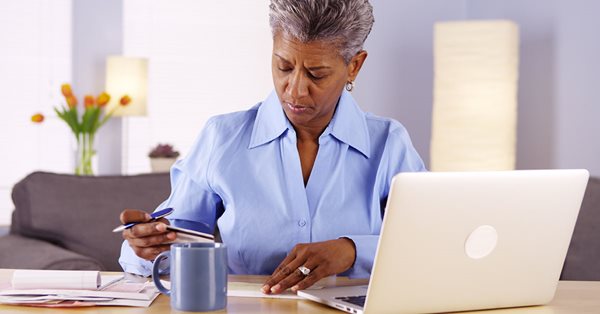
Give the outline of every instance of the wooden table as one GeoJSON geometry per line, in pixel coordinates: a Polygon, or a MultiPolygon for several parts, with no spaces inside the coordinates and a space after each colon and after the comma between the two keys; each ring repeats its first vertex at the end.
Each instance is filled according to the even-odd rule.
{"type": "MultiPolygon", "coordinates": [[[[468,313],[505,314],[564,314],[568,313],[595,314],[600,313],[600,282],[565,281],[561,281],[554,299],[549,305],[543,306],[468,312],[468,313]]],[[[309,313],[313,314],[328,313],[335,313],[339,314],[343,312],[306,300],[267,299],[257,298],[251,298],[229,297],[226,310],[212,313],[309,313]]],[[[103,313],[117,313],[121,314],[140,313],[187,313],[171,310],[168,297],[160,295],[149,308],[111,307],[101,307],[66,309],[53,309],[0,305],[0,313],[103,313]]],[[[366,280],[352,280],[342,277],[325,281],[325,285],[341,285],[366,284],[366,280]]],[[[231,280],[237,281],[261,283],[265,280],[265,276],[230,276],[231,280]]],[[[6,282],[12,274],[12,270],[0,269],[0,282],[6,282]]]]}

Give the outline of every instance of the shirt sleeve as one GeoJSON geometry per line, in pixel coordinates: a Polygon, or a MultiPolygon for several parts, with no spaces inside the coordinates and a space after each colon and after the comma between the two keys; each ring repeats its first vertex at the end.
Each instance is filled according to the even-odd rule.
{"type": "MultiPolygon", "coordinates": [[[[157,210],[170,207],[175,210],[168,218],[171,224],[176,225],[182,220],[189,222],[202,227],[199,231],[213,233],[218,213],[222,210],[222,202],[219,196],[210,187],[207,173],[210,166],[210,158],[214,145],[216,131],[213,120],[209,121],[187,157],[178,161],[171,169],[170,175],[171,179],[171,193],[168,199],[158,206],[157,210]]],[[[126,241],[123,241],[119,262],[125,272],[146,276],[150,275],[152,271],[152,263],[137,256],[126,241]]]]}
{"type": "MultiPolygon", "coordinates": [[[[385,156],[382,160],[382,168],[380,172],[382,175],[382,180],[378,182],[381,185],[380,206],[384,207],[386,203],[389,192],[392,177],[396,174],[402,172],[417,172],[426,171],[424,164],[416,150],[413,146],[407,131],[401,126],[391,132],[387,144],[385,156]]],[[[372,269],[379,239],[379,230],[377,234],[367,235],[345,235],[344,237],[348,238],[354,242],[356,253],[356,258],[352,267],[341,275],[353,278],[369,278],[372,269]]],[[[379,211],[383,215],[385,210],[379,211]]]]}
{"type": "Polygon", "coordinates": [[[119,260],[119,262],[124,272],[131,273],[143,276],[150,276],[152,273],[152,262],[143,259],[137,256],[126,241],[123,241],[121,248],[121,254],[119,260]]]}

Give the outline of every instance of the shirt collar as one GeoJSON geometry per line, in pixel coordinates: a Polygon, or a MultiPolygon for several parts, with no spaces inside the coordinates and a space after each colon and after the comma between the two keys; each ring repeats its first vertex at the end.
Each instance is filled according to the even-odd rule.
{"type": "MultiPolygon", "coordinates": [[[[370,154],[370,143],[365,114],[358,106],[350,93],[344,90],[341,95],[336,110],[330,123],[321,136],[321,138],[329,134],[352,147],[362,153],[365,157],[369,158],[370,154]]],[[[267,143],[281,136],[284,132],[292,127],[283,110],[277,95],[274,90],[260,106],[259,106],[249,145],[250,149],[267,143]]]]}
{"type": "Polygon", "coordinates": [[[274,90],[259,107],[253,128],[249,146],[250,149],[267,143],[277,138],[287,130],[291,126],[284,113],[277,95],[274,90]]]}
{"type": "Polygon", "coordinates": [[[359,108],[356,102],[350,93],[345,90],[342,93],[332,120],[323,135],[330,130],[332,136],[345,143],[362,153],[365,157],[370,158],[370,141],[368,129],[364,112],[359,108]]]}

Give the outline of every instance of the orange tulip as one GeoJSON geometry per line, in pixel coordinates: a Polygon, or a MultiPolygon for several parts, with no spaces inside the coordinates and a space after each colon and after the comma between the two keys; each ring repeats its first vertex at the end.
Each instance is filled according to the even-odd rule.
{"type": "Polygon", "coordinates": [[[84,98],[84,106],[86,109],[89,108],[93,107],[95,103],[95,98],[91,95],[86,95],[84,98]]]}
{"type": "Polygon", "coordinates": [[[38,114],[34,114],[31,118],[31,121],[35,123],[42,123],[44,120],[44,115],[40,113],[36,113],[38,114]]]}
{"type": "Polygon", "coordinates": [[[72,90],[70,84],[66,84],[66,83],[61,85],[61,91],[65,98],[69,98],[68,97],[73,95],[72,90]]]}
{"type": "Polygon", "coordinates": [[[110,96],[108,93],[104,92],[97,97],[96,102],[99,107],[104,107],[110,100],[110,96]]]}
{"type": "Polygon", "coordinates": [[[72,95],[68,96],[66,96],[66,100],[68,105],[71,109],[76,107],[77,105],[77,100],[76,96],[72,95]]]}
{"type": "Polygon", "coordinates": [[[122,97],[121,97],[120,101],[120,105],[125,106],[127,106],[131,101],[131,100],[130,96],[126,95],[122,97]]]}

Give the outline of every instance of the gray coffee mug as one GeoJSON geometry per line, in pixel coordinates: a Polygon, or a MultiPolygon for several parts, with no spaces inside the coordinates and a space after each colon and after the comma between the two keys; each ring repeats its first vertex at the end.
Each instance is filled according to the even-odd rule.
{"type": "Polygon", "coordinates": [[[171,307],[177,310],[186,311],[213,311],[225,308],[227,303],[227,251],[225,245],[221,243],[177,243],[171,245],[170,251],[166,251],[157,256],[153,264],[153,280],[159,291],[171,297],[171,307]],[[170,268],[171,290],[166,289],[160,282],[159,273],[160,261],[170,256],[170,268]]]}

